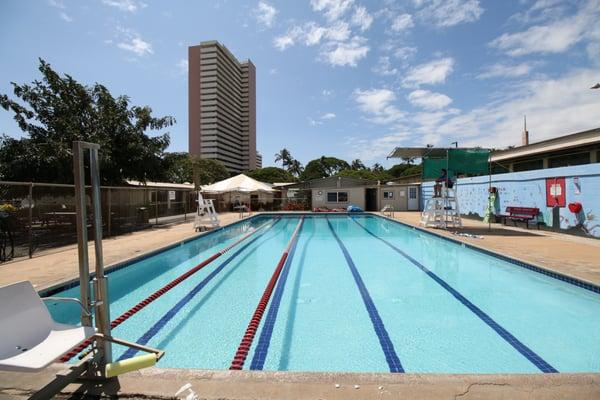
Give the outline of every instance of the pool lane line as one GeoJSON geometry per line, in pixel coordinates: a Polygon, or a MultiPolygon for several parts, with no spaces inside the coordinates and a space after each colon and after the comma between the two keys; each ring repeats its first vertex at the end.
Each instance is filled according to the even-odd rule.
{"type": "Polygon", "coordinates": [[[353,218],[350,219],[365,230],[368,234],[381,241],[400,254],[425,273],[460,302],[470,310],[516,350],[520,353],[544,373],[557,373],[558,371],[531,349],[519,340],[507,330],[486,313],[470,301],[464,296],[445,281],[418,261],[388,241],[377,235],[361,224],[353,218]]]}
{"type": "MultiPolygon", "coordinates": [[[[135,342],[144,346],[187,304],[218,274],[240,254],[259,239],[281,220],[276,220],[269,228],[264,230],[241,247],[225,260],[199,283],[193,288],[180,300],[170,309],[151,327],[135,342]]],[[[129,348],[119,357],[118,361],[133,357],[139,351],[133,348],[129,348]]]]}
{"type": "Polygon", "coordinates": [[[241,370],[243,366],[251,346],[257,330],[274,289],[281,274],[284,265],[287,259],[289,254],[296,245],[298,235],[304,223],[304,216],[302,216],[292,235],[292,236],[277,265],[264,291],[247,328],[233,359],[231,363],[230,370],[241,370]]]}
{"type": "MultiPolygon", "coordinates": [[[[229,251],[233,248],[264,228],[270,225],[271,226],[282,218],[280,217],[273,220],[268,221],[252,231],[247,233],[235,242],[227,246],[203,261],[199,264],[173,280],[166,285],[159,289],[111,322],[111,328],[114,329],[132,316],[180,283],[213,261],[229,251]]],[[[63,355],[59,360],[61,362],[67,362],[93,343],[91,338],[86,340],[63,355]]]]}
{"type": "Polygon", "coordinates": [[[286,260],[278,282],[264,323],[259,338],[250,367],[250,370],[262,370],[267,356],[274,327],[277,317],[283,294],[293,259],[296,252],[299,235],[297,236],[293,244],[286,260]]]}
{"type": "Polygon", "coordinates": [[[390,372],[403,373],[405,372],[384,324],[355,264],[345,245],[336,233],[328,217],[326,217],[327,223],[343,254],[361,295],[379,341],[389,367],[390,372]]]}

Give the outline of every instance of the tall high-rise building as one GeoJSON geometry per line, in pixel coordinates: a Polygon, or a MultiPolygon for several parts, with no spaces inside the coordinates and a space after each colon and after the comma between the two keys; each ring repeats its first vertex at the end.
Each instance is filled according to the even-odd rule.
{"type": "Polygon", "coordinates": [[[240,172],[260,167],[257,162],[256,139],[256,72],[254,64],[249,60],[240,63],[225,46],[216,41],[208,41],[188,48],[189,66],[188,94],[189,98],[189,153],[200,157],[219,160],[232,172],[240,172]]]}

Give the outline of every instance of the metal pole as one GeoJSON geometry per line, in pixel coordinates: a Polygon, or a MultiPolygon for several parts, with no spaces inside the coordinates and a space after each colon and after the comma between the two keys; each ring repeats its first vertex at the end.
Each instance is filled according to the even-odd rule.
{"type": "Polygon", "coordinates": [[[30,183],[29,186],[28,201],[29,205],[28,210],[28,231],[29,253],[29,258],[32,258],[33,250],[33,246],[32,223],[32,211],[33,211],[32,207],[33,195],[32,197],[33,187],[33,183],[30,183]]]}
{"type": "Polygon", "coordinates": [[[158,225],[158,217],[159,213],[158,204],[158,190],[156,190],[155,193],[155,225],[158,225]]]}
{"type": "Polygon", "coordinates": [[[107,223],[108,227],[107,228],[109,238],[111,235],[111,229],[112,209],[111,190],[109,187],[107,190],[108,215],[107,218],[107,223]]]}
{"type": "MultiPolygon", "coordinates": [[[[109,310],[107,280],[104,274],[102,239],[102,225],[100,182],[98,152],[98,146],[90,148],[90,168],[94,214],[93,224],[95,239],[95,265],[94,292],[96,303],[96,316],[95,321],[98,332],[106,336],[110,336],[110,314],[109,310]]],[[[104,340],[100,340],[97,344],[103,355],[102,363],[106,364],[112,362],[112,357],[111,342],[104,340]]]]}
{"type": "MultiPolygon", "coordinates": [[[[491,159],[491,152],[489,152],[488,155],[488,167],[489,177],[488,196],[488,206],[490,201],[491,195],[491,186],[492,188],[491,179],[491,172],[492,168],[491,159]]],[[[488,231],[491,231],[491,215],[488,219],[488,231]]]]}
{"type": "Polygon", "coordinates": [[[189,197],[189,193],[188,191],[184,191],[183,194],[184,210],[184,221],[188,220],[187,219],[187,209],[189,197]]]}
{"type": "MultiPolygon", "coordinates": [[[[76,217],[78,244],[79,275],[80,277],[80,295],[82,304],[89,310],[91,305],[89,291],[89,260],[88,260],[86,204],[85,193],[85,182],[83,158],[83,143],[76,140],[73,144],[73,162],[74,172],[75,194],[76,217]]],[[[81,318],[81,322],[83,326],[92,326],[92,319],[91,315],[86,315],[82,309],[81,318]]]]}

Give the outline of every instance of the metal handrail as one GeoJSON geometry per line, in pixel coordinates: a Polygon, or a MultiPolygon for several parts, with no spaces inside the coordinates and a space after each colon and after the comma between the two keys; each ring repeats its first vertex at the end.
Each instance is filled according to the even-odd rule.
{"type": "Polygon", "coordinates": [[[81,300],[77,298],[57,297],[43,297],[42,300],[45,301],[69,302],[73,302],[79,304],[79,305],[86,316],[91,316],[91,314],[84,305],[81,301],[81,300]]]}

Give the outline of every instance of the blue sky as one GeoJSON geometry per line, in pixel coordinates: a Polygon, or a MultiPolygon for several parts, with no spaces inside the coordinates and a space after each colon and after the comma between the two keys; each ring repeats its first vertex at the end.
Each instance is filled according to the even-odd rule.
{"type": "MultiPolygon", "coordinates": [[[[446,145],[456,140],[462,145],[504,146],[519,144],[523,117],[526,113],[532,142],[600,126],[600,90],[588,89],[600,79],[600,0],[529,0],[501,1],[445,0],[366,1],[353,0],[235,1],[44,0],[32,1],[5,0],[0,5],[0,93],[11,92],[10,81],[22,83],[38,78],[37,57],[45,58],[59,72],[69,73],[82,83],[101,82],[115,95],[128,94],[134,104],[150,105],[157,115],[174,115],[178,122],[171,130],[171,151],[187,151],[187,46],[206,40],[220,40],[241,60],[250,58],[257,67],[257,123],[258,149],[263,155],[264,165],[273,165],[273,154],[285,145],[303,163],[325,154],[347,159],[361,158],[368,165],[378,162],[390,166],[385,157],[395,145],[446,145]]],[[[17,137],[21,134],[8,113],[0,109],[0,132],[17,137]]]]}

